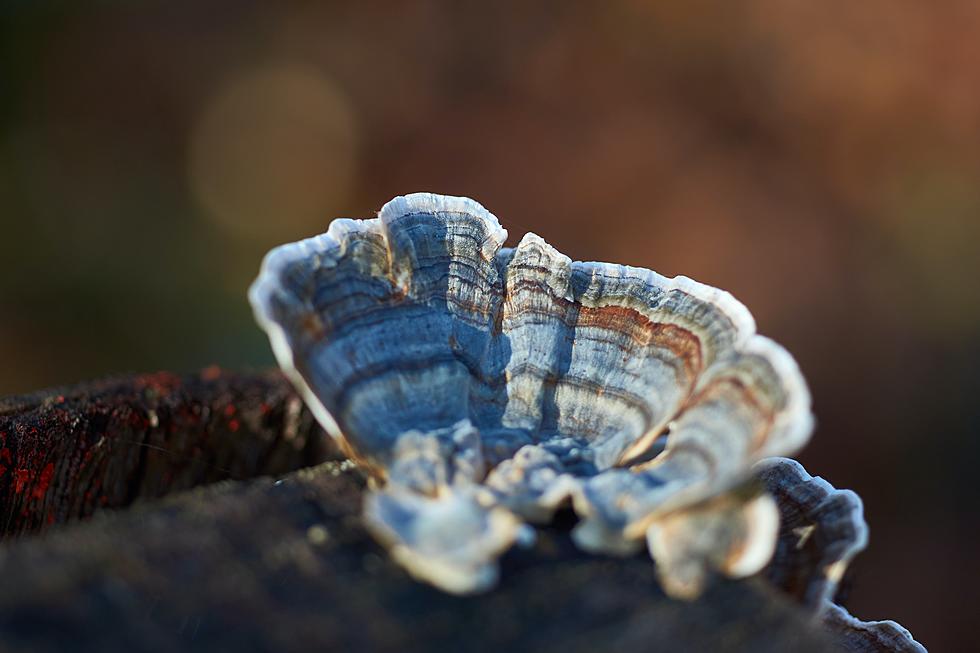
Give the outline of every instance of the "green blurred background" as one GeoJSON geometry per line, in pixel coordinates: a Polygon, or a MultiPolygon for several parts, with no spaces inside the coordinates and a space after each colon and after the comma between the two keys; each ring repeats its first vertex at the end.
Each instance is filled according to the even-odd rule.
{"type": "Polygon", "coordinates": [[[895,618],[928,646],[950,650],[967,642],[979,601],[977,587],[980,340],[980,4],[972,0],[823,0],[379,3],[216,1],[176,2],[0,2],[0,395],[119,372],[272,365],[268,343],[251,318],[245,294],[266,249],[324,230],[332,216],[368,217],[393,195],[422,190],[473,196],[497,214],[514,238],[533,230],[574,258],[618,261],[687,276],[730,290],[752,309],[761,330],[793,351],[811,384],[819,426],[801,459],[810,471],[862,494],[872,535],[871,548],[856,561],[857,582],[848,605],[861,618],[895,618]]]}

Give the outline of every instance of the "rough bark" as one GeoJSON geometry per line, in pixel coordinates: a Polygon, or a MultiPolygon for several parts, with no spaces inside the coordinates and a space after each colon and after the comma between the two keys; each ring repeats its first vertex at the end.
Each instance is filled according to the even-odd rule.
{"type": "Polygon", "coordinates": [[[335,455],[327,439],[280,373],[237,374],[208,369],[197,375],[149,374],[117,378],[0,400],[0,537],[40,531],[51,525],[90,515],[100,508],[121,508],[139,499],[155,497],[224,479],[242,479],[264,474],[276,474],[315,464],[335,455]]]}
{"type": "Polygon", "coordinates": [[[540,532],[536,546],[505,555],[499,587],[486,595],[460,598],[444,594],[409,578],[364,531],[359,518],[364,478],[347,463],[334,461],[289,474],[284,471],[331,455],[305,411],[289,407],[296,398],[277,375],[211,375],[207,378],[139,377],[5,402],[0,412],[11,462],[24,480],[12,488],[9,472],[0,480],[8,533],[26,533],[54,522],[84,516],[100,506],[122,507],[134,501],[222,478],[265,477],[230,481],[113,511],[0,545],[0,649],[5,651],[342,650],[413,651],[811,651],[834,650],[805,613],[761,579],[735,582],[718,579],[701,599],[688,603],[667,599],[659,589],[652,564],[644,555],[621,559],[586,555],[572,546],[563,520],[540,532]],[[96,487],[108,500],[85,500],[96,487]],[[154,447],[128,445],[134,439],[154,447]]]}

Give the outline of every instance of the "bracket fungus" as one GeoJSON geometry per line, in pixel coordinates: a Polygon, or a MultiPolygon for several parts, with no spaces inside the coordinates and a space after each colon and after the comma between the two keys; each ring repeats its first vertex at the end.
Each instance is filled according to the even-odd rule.
{"type": "Polygon", "coordinates": [[[742,577],[763,569],[776,545],[779,521],[775,501],[752,481],[752,465],[766,457],[791,455],[807,441],[812,427],[809,393],[794,360],[781,346],[757,334],[749,310],[727,293],[684,277],[666,278],[650,270],[614,264],[572,261],[534,234],[526,234],[515,248],[503,248],[507,234],[495,216],[471,199],[420,193],[392,199],[373,220],[335,219],[325,234],[271,250],[250,292],[250,301],[280,363],[324,427],[375,481],[364,506],[367,525],[409,572],[445,590],[461,594],[485,590],[497,581],[497,557],[514,544],[534,537],[529,523],[548,521],[559,507],[570,504],[580,519],[572,535],[582,549],[629,554],[647,545],[666,592],[679,597],[696,597],[711,571],[742,577]]]}
{"type": "Polygon", "coordinates": [[[851,560],[868,546],[868,528],[864,519],[861,499],[853,491],[837,489],[821,478],[810,476],[798,462],[784,458],[771,458],[756,464],[755,473],[765,489],[775,498],[780,514],[779,535],[775,552],[765,571],[768,580],[814,616],[832,636],[842,650],[855,652],[924,653],[926,649],[914,639],[908,630],[891,620],[865,622],[853,616],[836,601],[839,587],[851,560]]]}

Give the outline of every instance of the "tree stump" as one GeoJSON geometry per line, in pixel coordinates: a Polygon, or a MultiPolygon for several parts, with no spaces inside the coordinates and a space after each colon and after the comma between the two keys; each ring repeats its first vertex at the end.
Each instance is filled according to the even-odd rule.
{"type": "Polygon", "coordinates": [[[702,597],[689,603],[670,599],[659,589],[652,562],[644,555],[615,559],[582,553],[569,540],[570,520],[561,518],[541,531],[533,548],[512,550],[502,560],[501,583],[490,593],[468,597],[449,596],[410,578],[365,531],[359,518],[365,478],[332,447],[287,383],[278,373],[232,374],[209,370],[186,378],[162,373],[117,379],[0,401],[0,509],[6,541],[0,548],[0,649],[7,651],[162,651],[185,650],[294,651],[327,650],[414,651],[826,651],[839,649],[804,610],[759,577],[740,581],[716,579],[702,597]]]}

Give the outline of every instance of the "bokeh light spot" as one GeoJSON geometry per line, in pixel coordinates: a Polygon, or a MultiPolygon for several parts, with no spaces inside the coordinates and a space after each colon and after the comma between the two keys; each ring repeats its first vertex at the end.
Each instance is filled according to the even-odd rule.
{"type": "Polygon", "coordinates": [[[300,64],[280,64],[254,69],[231,77],[206,104],[192,131],[189,152],[190,186],[206,215],[238,235],[259,240],[294,236],[324,227],[331,215],[341,209],[356,179],[358,133],[355,114],[346,95],[334,82],[314,69],[300,64]]]}

